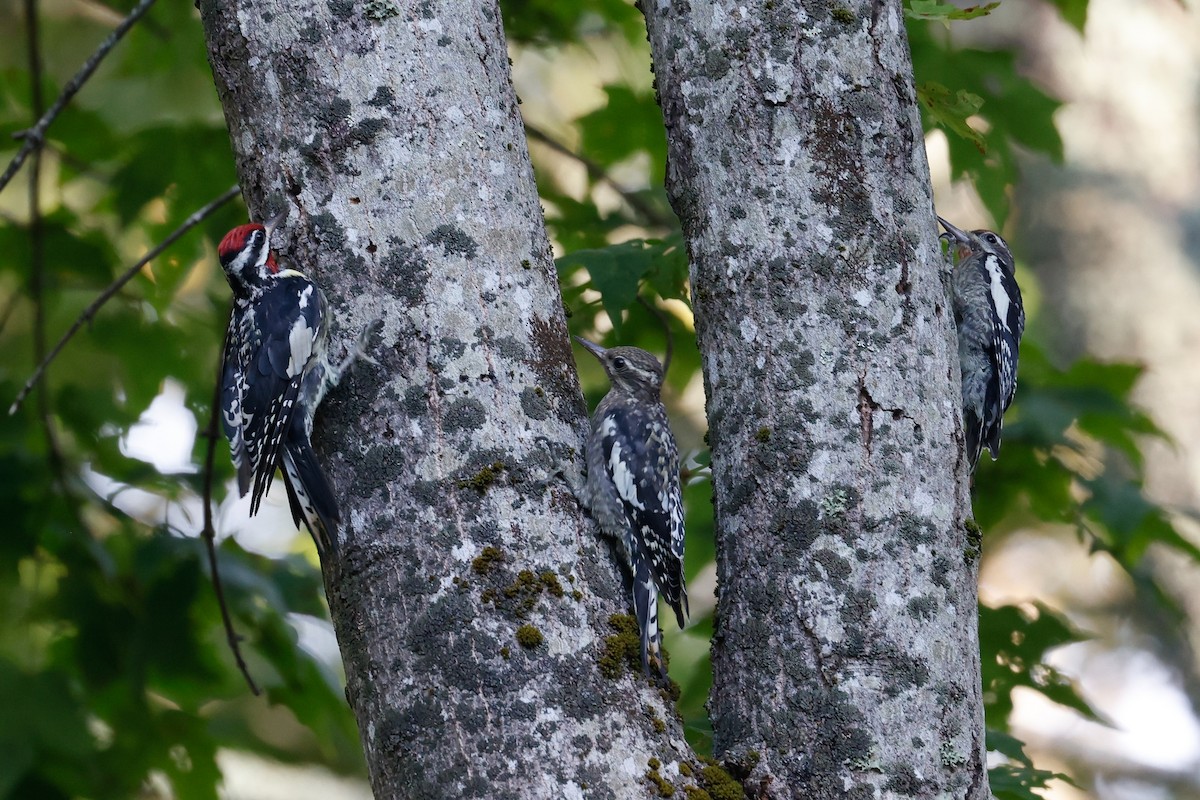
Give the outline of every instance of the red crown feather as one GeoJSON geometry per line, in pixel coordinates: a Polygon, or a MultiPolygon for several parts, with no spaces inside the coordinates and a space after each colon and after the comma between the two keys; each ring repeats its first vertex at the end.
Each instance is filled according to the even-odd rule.
{"type": "MultiPolygon", "coordinates": [[[[265,226],[258,223],[250,223],[238,226],[230,230],[223,238],[218,247],[218,255],[223,261],[232,256],[244,247],[250,234],[256,230],[266,232],[265,226]]],[[[279,268],[274,251],[272,250],[268,253],[267,266],[270,272],[277,273],[279,268]]]]}

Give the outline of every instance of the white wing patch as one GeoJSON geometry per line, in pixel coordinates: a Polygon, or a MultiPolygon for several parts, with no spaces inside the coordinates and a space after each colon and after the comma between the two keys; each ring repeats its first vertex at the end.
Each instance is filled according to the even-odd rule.
{"type": "Polygon", "coordinates": [[[1004,329],[1008,331],[1008,313],[1011,299],[1003,284],[1003,273],[998,258],[990,253],[985,260],[985,266],[990,279],[990,290],[994,308],[1004,329]]]}
{"type": "MultiPolygon", "coordinates": [[[[288,377],[294,378],[303,371],[313,352],[314,331],[310,328],[304,317],[300,316],[296,320],[289,334],[290,356],[287,372],[288,377]]],[[[302,303],[311,289],[311,286],[302,293],[302,303]]]]}
{"type": "Polygon", "coordinates": [[[619,495],[624,502],[640,510],[644,510],[644,506],[638,497],[636,485],[636,479],[622,456],[622,448],[620,442],[616,440],[612,447],[608,467],[611,477],[619,495]]]}

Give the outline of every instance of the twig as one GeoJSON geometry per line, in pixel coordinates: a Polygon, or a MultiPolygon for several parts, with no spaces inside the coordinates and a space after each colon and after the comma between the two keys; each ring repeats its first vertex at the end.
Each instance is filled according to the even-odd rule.
{"type": "Polygon", "coordinates": [[[211,570],[211,578],[221,614],[228,644],[236,663],[252,693],[257,696],[260,692],[249,671],[240,651],[240,638],[235,631],[225,598],[218,568],[212,510],[212,488],[213,466],[217,433],[217,417],[220,404],[221,378],[224,368],[225,343],[223,344],[217,374],[209,422],[204,435],[208,441],[204,468],[203,491],[203,525],[201,536],[205,543],[211,570]]]}
{"type": "Polygon", "coordinates": [[[663,364],[663,376],[667,374],[673,355],[673,334],[671,330],[669,320],[665,312],[660,309],[654,304],[639,294],[636,299],[654,316],[663,327],[665,339],[665,350],[663,364]]]}
{"type": "MultiPolygon", "coordinates": [[[[125,12],[116,8],[101,0],[80,0],[83,4],[92,7],[94,18],[101,19],[108,24],[116,24],[122,19],[125,12]]],[[[143,24],[143,28],[161,40],[166,41],[171,39],[170,31],[162,24],[152,19],[147,19],[143,24]]]]}
{"type": "Polygon", "coordinates": [[[623,187],[612,178],[601,165],[572,150],[537,127],[526,123],[525,127],[528,138],[543,143],[551,149],[580,163],[593,181],[603,181],[615,190],[627,204],[651,223],[663,227],[672,228],[676,227],[675,221],[650,204],[634,192],[623,187]]]}
{"type": "Polygon", "coordinates": [[[148,263],[159,255],[188,231],[209,216],[223,205],[238,195],[239,187],[235,185],[214,200],[191,215],[173,232],[106,288],[81,314],[49,353],[40,362],[14,401],[9,410],[10,415],[15,413],[29,393],[42,377],[46,368],[58,355],[67,343],[82,326],[92,319],[98,310],[141,270],[148,263]]]}
{"type": "Polygon", "coordinates": [[[30,154],[39,148],[44,139],[46,130],[90,77],[101,62],[135,23],[153,6],[154,0],[142,0],[109,35],[62,90],[55,101],[32,128],[16,133],[14,137],[24,139],[24,143],[0,177],[0,192],[4,189],[30,154]]]}

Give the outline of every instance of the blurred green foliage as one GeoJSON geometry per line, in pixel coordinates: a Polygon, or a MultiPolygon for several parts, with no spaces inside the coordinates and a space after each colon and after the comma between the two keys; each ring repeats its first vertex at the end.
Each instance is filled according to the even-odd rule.
{"type": "MultiPolygon", "coordinates": [[[[35,393],[14,416],[0,415],[0,499],[12,517],[0,544],[0,593],[6,610],[0,628],[0,798],[129,798],[145,791],[153,779],[165,780],[178,798],[217,798],[217,747],[242,749],[296,764],[319,761],[343,772],[362,773],[362,757],[356,729],[337,680],[300,648],[289,614],[327,617],[320,576],[310,559],[256,557],[227,542],[218,552],[226,590],[252,671],[266,696],[253,698],[229,656],[201,542],[164,524],[143,525],[116,511],[82,479],[90,470],[171,501],[197,498],[200,473],[164,475],[125,454],[119,442],[170,378],[182,385],[200,429],[206,426],[229,295],[214,261],[214,243],[247,212],[229,203],[154,262],[110,302],[50,367],[43,389],[58,458],[53,459],[35,393]]],[[[42,275],[46,340],[53,343],[93,298],[138,257],[238,179],[195,12],[188,3],[158,3],[115,50],[52,127],[41,167],[41,265],[33,264],[34,236],[28,208],[28,164],[0,196],[0,340],[9,355],[0,369],[0,395],[6,408],[34,366],[34,268],[42,275]]],[[[51,100],[132,2],[111,11],[45,3],[40,14],[44,95],[51,100]]],[[[0,160],[6,165],[18,145],[12,135],[34,122],[24,20],[11,3],[0,13],[0,160]]],[[[218,487],[233,474],[223,445],[217,464],[218,487]]],[[[202,462],[206,441],[198,437],[193,461],[202,462]]]]}
{"type": "MultiPolygon", "coordinates": [[[[342,772],[362,772],[358,739],[337,679],[298,646],[290,613],[326,617],[320,576],[310,557],[257,557],[228,542],[219,549],[225,587],[252,671],[266,689],[265,700],[250,697],[226,647],[200,544],[170,527],[133,522],[83,482],[84,467],[172,502],[196,498],[199,473],[165,475],[123,453],[119,443],[169,378],[182,384],[200,430],[205,427],[228,300],[212,253],[223,231],[245,219],[245,209],[231,203],[158,259],[110,303],[52,366],[43,388],[53,439],[47,436],[36,395],[14,417],[0,416],[0,501],[13,517],[0,543],[0,591],[6,611],[0,627],[0,796],[126,798],[157,777],[167,779],[178,798],[216,798],[216,748],[238,748],[289,762],[320,761],[342,772]]],[[[53,127],[42,163],[40,249],[46,336],[52,342],[123,268],[237,179],[196,16],[187,3],[159,3],[117,49],[53,127]]],[[[589,167],[582,190],[539,162],[538,181],[552,235],[564,253],[558,265],[572,332],[673,354],[666,395],[676,401],[701,369],[688,311],[686,247],[663,190],[666,136],[652,93],[617,79],[602,87],[606,102],[570,122],[576,158],[589,167]],[[614,169],[644,163],[644,181],[630,189],[610,178],[614,169]],[[597,203],[599,192],[617,193],[618,202],[597,203]]],[[[1003,459],[980,467],[974,505],[982,528],[997,535],[1032,522],[1068,523],[1132,574],[1153,542],[1200,556],[1142,491],[1140,439],[1158,430],[1129,400],[1139,369],[1084,361],[1061,368],[1044,355],[1034,326],[1023,347],[1020,391],[1006,427],[1003,459]]],[[[971,180],[999,225],[1007,216],[1018,146],[1059,160],[1063,148],[1051,118],[1058,104],[1016,71],[1013,52],[958,48],[947,22],[987,13],[991,5],[964,12],[937,0],[909,0],[908,29],[926,128],[946,131],[955,178],[971,180]]],[[[1057,775],[1036,768],[1007,728],[1014,689],[1031,689],[1091,717],[1095,713],[1045,661],[1050,649],[1084,638],[1051,608],[980,610],[989,747],[1008,759],[990,773],[997,798],[1026,800],[1057,775]]],[[[646,56],[641,16],[626,0],[504,0],[502,4],[515,55],[620,49],[646,56]]],[[[0,368],[0,398],[13,398],[34,364],[33,236],[23,174],[0,197],[0,342],[10,356],[0,368]]],[[[112,25],[104,16],[54,4],[41,12],[45,96],[52,98],[112,25]]],[[[703,752],[712,746],[703,705],[712,679],[707,650],[713,627],[710,614],[668,639],[689,739],[703,752]]],[[[0,11],[0,144],[33,122],[23,21],[12,4],[0,11]]],[[[700,429],[689,466],[687,575],[692,580],[714,563],[713,518],[700,429]]],[[[584,359],[580,369],[591,403],[605,390],[599,369],[584,359]]],[[[1082,30],[1086,0],[1057,0],[1063,18],[1082,30]]],[[[232,475],[222,443],[217,458],[219,485],[232,475]]],[[[205,440],[197,438],[193,462],[202,462],[205,440]]],[[[120,0],[113,19],[133,4],[120,0]]]]}
{"type": "MultiPolygon", "coordinates": [[[[1011,190],[1019,178],[1016,160],[1018,147],[1061,161],[1062,143],[1052,117],[1061,104],[1016,71],[1014,52],[955,47],[947,32],[938,24],[910,22],[908,28],[916,83],[926,131],[939,127],[947,134],[952,178],[970,181],[1000,230],[1008,218],[1011,190]]],[[[987,24],[985,20],[967,24],[987,24]]]]}

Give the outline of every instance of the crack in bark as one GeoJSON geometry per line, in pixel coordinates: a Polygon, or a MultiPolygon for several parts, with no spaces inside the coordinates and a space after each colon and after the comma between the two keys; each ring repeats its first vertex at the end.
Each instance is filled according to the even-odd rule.
{"type": "MultiPolygon", "coordinates": [[[[900,265],[901,269],[901,275],[895,287],[897,293],[904,296],[904,303],[907,310],[911,305],[911,295],[912,285],[910,281],[909,266],[907,257],[903,257],[900,265]]],[[[901,237],[902,242],[904,237],[901,237]]]]}
{"type": "MultiPolygon", "coordinates": [[[[871,449],[871,435],[873,431],[873,411],[882,411],[891,414],[892,418],[897,421],[904,419],[915,422],[915,418],[909,414],[903,407],[886,407],[874,400],[865,386],[865,371],[859,382],[859,410],[861,423],[869,456],[871,449]]],[[[914,426],[920,428],[919,424],[914,426]]]]}
{"type": "Polygon", "coordinates": [[[978,795],[987,778],[986,759],[979,756],[982,751],[980,740],[980,733],[977,725],[972,732],[972,741],[973,753],[972,758],[970,791],[967,796],[972,797],[978,795]]]}
{"type": "Polygon", "coordinates": [[[866,452],[866,460],[869,461],[872,453],[873,421],[873,411],[879,408],[865,387],[865,379],[866,375],[865,371],[859,378],[857,407],[860,421],[860,428],[866,452]]]}
{"type": "Polygon", "coordinates": [[[881,72],[887,73],[892,71],[885,65],[880,53],[881,45],[881,41],[876,35],[876,28],[880,17],[880,13],[886,3],[886,0],[875,0],[872,6],[870,23],[868,29],[868,35],[871,40],[871,47],[872,55],[881,72]]]}
{"type": "Polygon", "coordinates": [[[915,249],[898,229],[896,233],[899,245],[901,276],[896,285],[897,293],[903,295],[906,311],[912,306],[912,299],[911,295],[912,287],[910,272],[909,250],[912,250],[915,256],[915,249]]]}

